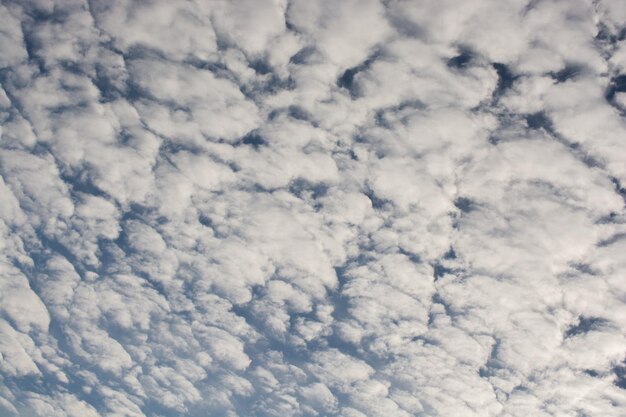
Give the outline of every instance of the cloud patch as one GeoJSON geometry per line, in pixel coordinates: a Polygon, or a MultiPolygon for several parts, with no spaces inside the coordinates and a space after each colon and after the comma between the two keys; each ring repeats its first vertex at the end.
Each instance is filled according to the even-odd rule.
{"type": "Polygon", "coordinates": [[[345,416],[622,416],[625,410],[626,292],[625,134],[626,12],[622,1],[341,1],[123,1],[44,0],[0,3],[0,414],[12,417],[87,416],[345,416]]]}

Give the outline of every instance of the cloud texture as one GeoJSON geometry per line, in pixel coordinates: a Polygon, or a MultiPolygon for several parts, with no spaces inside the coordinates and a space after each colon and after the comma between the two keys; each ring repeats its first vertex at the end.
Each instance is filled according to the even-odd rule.
{"type": "Polygon", "coordinates": [[[345,0],[110,0],[5,0],[0,7],[0,415],[9,417],[392,416],[620,417],[626,412],[626,4],[621,0],[345,0]]]}

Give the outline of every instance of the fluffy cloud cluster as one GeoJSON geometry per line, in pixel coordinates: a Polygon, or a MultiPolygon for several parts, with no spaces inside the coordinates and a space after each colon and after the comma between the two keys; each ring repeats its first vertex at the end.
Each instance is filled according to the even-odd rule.
{"type": "Polygon", "coordinates": [[[431,0],[178,0],[5,0],[0,3],[0,415],[18,417],[336,416],[341,417],[477,416],[623,417],[626,409],[626,4],[620,0],[431,0]]]}

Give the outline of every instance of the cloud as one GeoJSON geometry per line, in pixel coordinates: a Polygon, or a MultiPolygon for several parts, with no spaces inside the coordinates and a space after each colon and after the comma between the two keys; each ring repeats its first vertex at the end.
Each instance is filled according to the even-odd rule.
{"type": "Polygon", "coordinates": [[[625,408],[626,286],[625,147],[626,9],[620,1],[306,1],[122,1],[40,0],[0,4],[0,414],[8,416],[347,416],[620,416],[625,408]]]}

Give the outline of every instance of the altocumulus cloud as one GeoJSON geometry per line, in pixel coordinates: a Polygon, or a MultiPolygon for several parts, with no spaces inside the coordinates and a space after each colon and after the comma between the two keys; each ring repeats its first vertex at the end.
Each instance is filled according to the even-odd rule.
{"type": "Polygon", "coordinates": [[[472,417],[620,417],[626,413],[626,3],[621,0],[345,0],[23,0],[3,0],[0,7],[0,413],[5,417],[199,417],[209,416],[472,417]]]}

